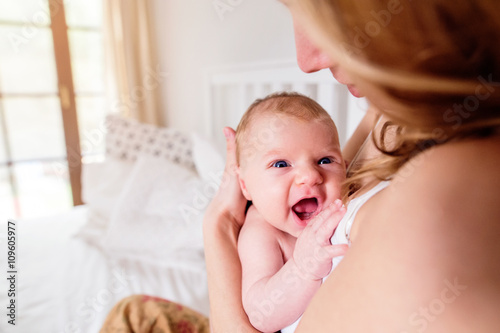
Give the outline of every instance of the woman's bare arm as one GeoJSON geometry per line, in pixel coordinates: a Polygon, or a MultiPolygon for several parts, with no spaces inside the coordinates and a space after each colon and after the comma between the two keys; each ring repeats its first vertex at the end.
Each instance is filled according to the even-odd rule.
{"type": "Polygon", "coordinates": [[[342,153],[344,159],[348,165],[353,161],[368,137],[378,117],[378,113],[376,109],[371,106],[367,111],[365,115],[343,148],[342,153]]]}
{"type": "Polygon", "coordinates": [[[251,325],[243,309],[241,297],[241,268],[237,250],[237,241],[239,232],[244,219],[246,201],[241,192],[236,173],[236,162],[235,153],[234,130],[226,128],[225,132],[227,147],[227,160],[223,180],[219,190],[208,207],[203,221],[204,243],[210,303],[210,322],[213,333],[240,332],[250,333],[257,332],[251,325]]]}

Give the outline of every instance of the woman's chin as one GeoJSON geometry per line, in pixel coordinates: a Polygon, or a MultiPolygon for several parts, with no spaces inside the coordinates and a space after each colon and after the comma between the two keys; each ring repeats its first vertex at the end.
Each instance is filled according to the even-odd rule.
{"type": "Polygon", "coordinates": [[[363,93],[362,95],[357,88],[353,85],[347,85],[347,87],[349,91],[354,97],[359,98],[363,97],[363,93]]]}
{"type": "Polygon", "coordinates": [[[333,67],[329,68],[329,69],[332,74],[332,75],[337,81],[339,83],[346,86],[351,94],[355,97],[359,98],[364,96],[358,89],[354,84],[349,83],[350,80],[338,70],[338,68],[333,67]]]}

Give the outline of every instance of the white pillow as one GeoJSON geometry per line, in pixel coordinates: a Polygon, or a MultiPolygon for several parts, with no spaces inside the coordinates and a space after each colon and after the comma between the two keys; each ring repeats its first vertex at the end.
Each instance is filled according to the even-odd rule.
{"type": "Polygon", "coordinates": [[[188,135],[176,129],[153,126],[155,125],[141,123],[132,119],[128,119],[114,114],[106,116],[106,157],[111,156],[118,159],[134,161],[141,155],[149,155],[163,158],[188,168],[194,169],[194,165],[192,157],[192,143],[188,135]]]}
{"type": "Polygon", "coordinates": [[[191,139],[193,143],[193,159],[197,172],[204,181],[209,182],[215,181],[217,185],[220,185],[221,178],[225,167],[225,157],[219,150],[211,140],[204,138],[197,133],[193,133],[191,139]]]}
{"type": "Polygon", "coordinates": [[[94,211],[106,217],[110,217],[116,203],[118,196],[131,173],[134,163],[129,161],[120,160],[112,157],[107,157],[105,161],[98,163],[83,164],[82,169],[82,200],[94,211]]]}
{"type": "Polygon", "coordinates": [[[198,257],[203,256],[202,220],[205,209],[210,200],[203,182],[194,172],[167,160],[148,156],[139,156],[128,180],[120,196],[111,220],[106,236],[103,241],[103,247],[111,256],[150,262],[158,265],[168,265],[170,261],[198,257]]]}
{"type": "Polygon", "coordinates": [[[83,164],[82,169],[82,200],[88,207],[88,216],[87,221],[83,227],[79,230],[78,235],[95,244],[99,237],[104,235],[109,223],[112,213],[115,208],[120,194],[133,168],[133,162],[116,159],[112,157],[108,157],[104,162],[98,163],[83,164]]]}

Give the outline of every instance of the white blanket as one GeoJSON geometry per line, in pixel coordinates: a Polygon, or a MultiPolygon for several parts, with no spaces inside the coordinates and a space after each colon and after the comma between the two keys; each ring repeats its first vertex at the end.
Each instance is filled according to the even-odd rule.
{"type": "Polygon", "coordinates": [[[137,260],[111,259],[99,248],[75,236],[86,220],[87,210],[86,206],[80,206],[67,213],[48,218],[17,222],[17,265],[16,326],[9,325],[6,307],[9,300],[7,296],[6,265],[6,221],[0,222],[0,265],[3,273],[0,282],[0,305],[1,311],[0,332],[31,332],[51,333],[98,332],[108,312],[117,301],[131,294],[147,294],[169,299],[190,307],[208,316],[208,298],[205,268],[203,259],[196,260],[194,256],[189,262],[180,262],[174,258],[167,264],[160,267],[137,260]]]}

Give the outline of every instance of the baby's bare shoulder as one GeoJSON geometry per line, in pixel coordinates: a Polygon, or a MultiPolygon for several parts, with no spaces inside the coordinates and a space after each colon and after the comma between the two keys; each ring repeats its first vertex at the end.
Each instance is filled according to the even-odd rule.
{"type": "Polygon", "coordinates": [[[282,232],[274,227],[265,220],[255,207],[251,206],[248,210],[245,219],[245,221],[241,229],[238,242],[248,242],[252,243],[251,247],[255,247],[255,243],[261,243],[273,241],[277,241],[279,238],[282,232]]]}

